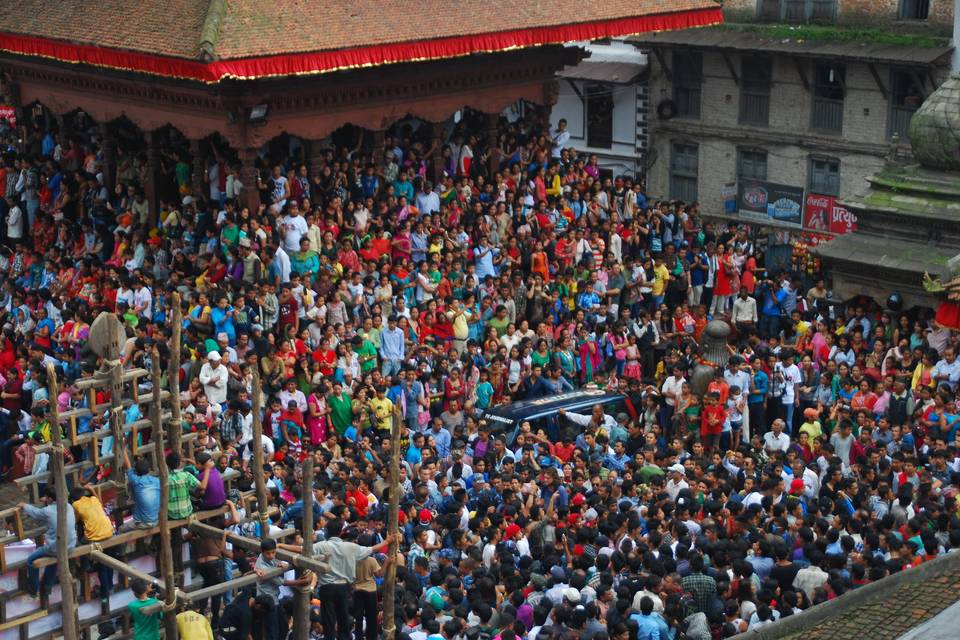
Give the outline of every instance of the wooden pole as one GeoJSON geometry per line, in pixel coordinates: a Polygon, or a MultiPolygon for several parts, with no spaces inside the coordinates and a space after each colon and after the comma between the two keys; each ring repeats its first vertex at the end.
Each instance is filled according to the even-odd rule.
{"type": "Polygon", "coordinates": [[[67,529],[68,509],[72,509],[68,501],[69,499],[64,471],[64,451],[60,423],[58,405],[59,388],[56,370],[52,363],[48,363],[46,369],[48,380],[49,403],[51,426],[50,430],[53,447],[50,455],[57,499],[57,544],[56,553],[62,602],[62,631],[64,638],[79,638],[79,623],[73,577],[70,571],[67,543],[68,535],[67,529]]]}
{"type": "MultiPolygon", "coordinates": [[[[115,435],[113,449],[114,458],[111,464],[111,479],[119,486],[122,482],[122,449],[124,445],[122,432],[123,418],[123,406],[122,402],[123,384],[123,372],[122,365],[119,360],[110,360],[110,395],[111,417],[116,417],[120,428],[119,430],[117,424],[112,425],[114,434],[115,435]],[[119,439],[115,436],[120,433],[119,439]]],[[[137,381],[133,380],[132,384],[137,386],[137,381]]]]}
{"type": "MultiPolygon", "coordinates": [[[[391,447],[389,496],[387,534],[391,535],[398,531],[398,520],[400,496],[399,478],[400,458],[400,443],[401,419],[398,406],[394,412],[390,439],[391,447]]],[[[389,560],[383,585],[382,603],[384,612],[383,625],[385,640],[394,640],[396,633],[395,601],[396,567],[395,559],[399,550],[397,542],[392,542],[389,547],[389,560]]]]}
{"type": "MultiPolygon", "coordinates": [[[[164,436],[162,419],[161,369],[158,349],[154,345],[151,356],[153,363],[152,375],[153,389],[153,398],[151,416],[153,424],[154,449],[160,484],[160,503],[159,516],[160,538],[160,567],[164,585],[164,601],[163,618],[165,634],[168,640],[175,640],[179,637],[176,622],[176,604],[175,569],[174,565],[171,534],[168,517],[169,497],[169,471],[166,463],[164,449],[164,436]]],[[[173,404],[179,403],[179,394],[177,394],[173,404]]]]}
{"type": "Polygon", "coordinates": [[[177,453],[181,453],[181,426],[180,386],[179,379],[181,352],[181,327],[182,323],[181,308],[181,297],[175,290],[171,295],[172,321],[172,334],[169,346],[170,358],[168,365],[168,384],[171,397],[171,411],[172,417],[170,435],[170,448],[177,453]]]}
{"type": "Polygon", "coordinates": [[[259,366],[259,360],[253,368],[252,385],[253,438],[251,444],[253,451],[254,476],[258,506],[260,527],[260,539],[264,540],[269,537],[268,506],[266,484],[263,476],[264,460],[262,440],[263,431],[262,424],[262,412],[263,402],[259,366]]]}
{"type": "MultiPolygon", "coordinates": [[[[313,456],[309,455],[304,462],[302,481],[303,517],[302,521],[303,531],[302,555],[308,558],[313,558],[313,529],[314,525],[313,510],[314,497],[313,490],[314,463],[313,456]]],[[[309,640],[310,632],[310,604],[311,588],[307,586],[297,587],[295,595],[294,612],[293,640],[309,640]]]]}

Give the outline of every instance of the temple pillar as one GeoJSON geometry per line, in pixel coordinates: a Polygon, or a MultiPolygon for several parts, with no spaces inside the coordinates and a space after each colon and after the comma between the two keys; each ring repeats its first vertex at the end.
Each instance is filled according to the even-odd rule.
{"type": "Polygon", "coordinates": [[[322,167],[325,157],[324,152],[325,144],[325,140],[319,139],[305,141],[306,149],[306,162],[311,180],[318,178],[321,174],[322,167]]]}
{"type": "Polygon", "coordinates": [[[243,187],[239,199],[238,206],[241,207],[247,206],[253,215],[257,213],[260,203],[260,197],[259,190],[257,186],[257,171],[255,162],[257,157],[257,148],[238,149],[238,154],[241,165],[240,177],[243,187]]]}
{"type": "Polygon", "coordinates": [[[551,133],[551,124],[550,120],[553,106],[558,102],[559,94],[559,84],[556,80],[552,79],[544,82],[543,97],[543,103],[540,112],[540,120],[543,134],[549,137],[551,133]]]}
{"type": "Polygon", "coordinates": [[[160,129],[146,132],[147,147],[148,177],[144,185],[145,197],[150,206],[151,216],[155,224],[159,224],[160,204],[159,200],[161,173],[161,138],[160,129]]]}
{"type": "Polygon", "coordinates": [[[486,138],[487,145],[490,147],[496,146],[499,132],[499,125],[500,113],[486,113],[485,128],[484,134],[486,138]]]}
{"type": "Polygon", "coordinates": [[[199,194],[208,197],[208,192],[203,189],[206,182],[206,163],[201,151],[201,140],[192,138],[189,142],[189,150],[192,157],[192,189],[195,196],[199,194]]]}
{"type": "Polygon", "coordinates": [[[372,158],[375,165],[385,165],[384,151],[385,139],[385,135],[386,131],[383,129],[376,129],[371,132],[372,148],[372,158]]]}
{"type": "Polygon", "coordinates": [[[102,170],[104,178],[104,185],[111,194],[114,192],[114,187],[116,182],[117,168],[117,145],[113,127],[108,123],[101,123],[99,126],[102,142],[103,158],[103,163],[102,170]]]}

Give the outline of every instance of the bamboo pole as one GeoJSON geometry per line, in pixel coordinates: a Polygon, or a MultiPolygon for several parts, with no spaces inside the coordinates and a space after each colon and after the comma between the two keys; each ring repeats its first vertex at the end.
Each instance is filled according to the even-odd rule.
{"type": "Polygon", "coordinates": [[[251,444],[253,451],[254,476],[256,488],[260,527],[260,537],[262,541],[269,537],[268,506],[266,484],[263,476],[264,460],[262,440],[263,431],[262,426],[262,413],[263,401],[259,367],[259,360],[253,368],[252,386],[253,438],[251,444]]]}
{"type": "MultiPolygon", "coordinates": [[[[162,419],[161,369],[158,348],[154,346],[151,355],[153,363],[152,375],[153,389],[153,398],[151,416],[153,423],[154,448],[161,493],[160,498],[159,522],[160,532],[160,567],[163,578],[164,592],[163,622],[167,640],[175,640],[179,637],[176,622],[176,601],[175,574],[170,526],[168,518],[169,496],[169,473],[164,454],[164,436],[162,419]]],[[[180,402],[178,393],[175,403],[180,402]]]]}
{"type": "MultiPolygon", "coordinates": [[[[317,573],[325,573],[330,571],[330,565],[321,558],[307,558],[299,554],[278,548],[276,557],[292,564],[295,568],[309,569],[317,573]]],[[[260,541],[255,539],[228,532],[227,539],[234,546],[252,551],[260,551],[260,541]]],[[[223,537],[223,530],[201,522],[191,522],[188,526],[189,530],[193,533],[210,537],[223,537]]]]}
{"type": "Polygon", "coordinates": [[[170,436],[170,447],[175,453],[180,453],[181,417],[179,376],[181,355],[181,328],[182,324],[181,307],[181,301],[179,293],[175,291],[171,295],[172,321],[172,334],[169,346],[170,354],[170,360],[168,364],[168,384],[171,397],[171,410],[172,418],[170,436]]]}
{"type": "MultiPolygon", "coordinates": [[[[398,521],[400,494],[399,482],[401,418],[399,412],[399,407],[395,407],[391,431],[391,444],[390,475],[387,535],[392,535],[398,531],[398,521]]],[[[389,562],[384,579],[382,600],[384,615],[383,622],[384,640],[394,640],[396,633],[395,600],[396,570],[395,558],[399,550],[397,542],[392,542],[389,547],[389,562]]]]}
{"type": "Polygon", "coordinates": [[[60,428],[58,405],[59,388],[56,370],[52,363],[48,363],[46,369],[48,380],[49,405],[51,425],[51,436],[54,446],[50,455],[57,499],[57,542],[56,555],[60,579],[62,606],[62,630],[64,638],[79,638],[79,623],[73,577],[70,571],[67,543],[68,536],[67,527],[68,509],[72,509],[68,501],[69,499],[64,471],[64,451],[60,428]]]}
{"type": "MultiPolygon", "coordinates": [[[[314,525],[313,512],[313,487],[314,465],[313,455],[309,455],[304,462],[302,479],[303,489],[302,493],[303,505],[303,530],[302,555],[309,559],[313,558],[313,529],[314,525]]],[[[307,586],[300,586],[295,593],[293,636],[293,640],[309,640],[310,630],[310,602],[311,588],[307,586]]]]}

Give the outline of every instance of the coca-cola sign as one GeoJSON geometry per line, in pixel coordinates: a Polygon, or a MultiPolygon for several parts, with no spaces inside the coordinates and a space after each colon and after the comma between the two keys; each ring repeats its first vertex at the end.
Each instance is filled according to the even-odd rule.
{"type": "Polygon", "coordinates": [[[844,207],[838,204],[834,196],[815,194],[810,194],[806,197],[803,227],[808,230],[821,233],[825,232],[837,235],[849,233],[856,230],[856,216],[844,207]]]}

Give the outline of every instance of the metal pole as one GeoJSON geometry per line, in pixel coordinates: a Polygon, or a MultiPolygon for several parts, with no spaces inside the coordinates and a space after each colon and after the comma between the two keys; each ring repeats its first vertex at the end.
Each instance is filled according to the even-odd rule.
{"type": "Polygon", "coordinates": [[[180,294],[173,291],[171,295],[172,319],[172,334],[169,347],[170,351],[170,360],[168,364],[168,384],[171,397],[171,411],[172,417],[170,435],[170,444],[171,450],[177,453],[181,453],[181,422],[180,389],[179,379],[181,352],[181,330],[182,320],[180,294]]]}
{"type": "MultiPolygon", "coordinates": [[[[161,369],[158,349],[155,345],[151,355],[153,363],[152,374],[153,390],[152,415],[155,455],[160,485],[160,503],[159,516],[160,538],[160,566],[164,584],[164,597],[163,620],[167,640],[175,640],[179,637],[176,622],[176,598],[175,573],[170,528],[168,518],[169,494],[168,479],[169,475],[164,453],[164,437],[162,419],[161,369]]],[[[179,393],[174,400],[175,404],[179,402],[179,393]]]]}
{"type": "MultiPolygon", "coordinates": [[[[390,438],[391,444],[389,500],[387,535],[391,535],[398,531],[398,520],[400,496],[399,478],[400,458],[400,442],[401,420],[398,406],[394,412],[390,438]]],[[[383,627],[385,640],[394,640],[396,634],[395,601],[396,567],[395,559],[398,552],[398,543],[394,542],[389,545],[389,560],[383,585],[382,603],[384,612],[383,627]]]]}
{"type": "Polygon", "coordinates": [[[57,499],[57,541],[56,556],[60,579],[62,603],[62,631],[64,638],[79,638],[79,625],[73,577],[70,571],[67,528],[68,510],[73,508],[70,506],[64,470],[64,452],[58,408],[59,387],[56,370],[52,363],[48,363],[46,369],[48,380],[49,405],[51,425],[50,431],[53,447],[50,455],[57,499]]]}
{"type": "Polygon", "coordinates": [[[261,540],[267,539],[269,534],[267,493],[265,481],[263,475],[264,461],[262,441],[263,432],[261,415],[263,404],[259,367],[259,360],[253,368],[252,386],[253,438],[251,444],[253,451],[254,476],[256,487],[260,527],[260,536],[261,540]]]}
{"type": "MultiPolygon", "coordinates": [[[[311,454],[304,462],[302,479],[303,487],[302,497],[303,501],[303,532],[302,555],[308,558],[313,558],[313,531],[314,525],[313,510],[314,496],[313,491],[314,461],[311,454]]],[[[310,602],[311,588],[307,586],[297,587],[295,595],[293,636],[293,640],[309,640],[310,630],[310,602]]]]}

